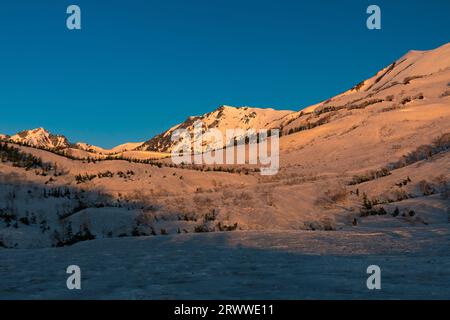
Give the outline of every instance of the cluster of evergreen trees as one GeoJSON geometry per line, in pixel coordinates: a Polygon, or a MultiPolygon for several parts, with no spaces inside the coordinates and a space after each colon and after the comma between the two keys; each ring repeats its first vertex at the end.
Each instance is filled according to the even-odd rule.
{"type": "Polygon", "coordinates": [[[315,122],[309,122],[309,121],[305,124],[295,128],[291,128],[288,132],[288,135],[294,134],[294,133],[302,131],[309,130],[322,125],[329,123],[333,114],[327,114],[327,115],[323,117],[315,122]]]}
{"type": "MultiPolygon", "coordinates": [[[[380,203],[381,202],[376,199],[370,200],[364,192],[363,195],[363,201],[362,205],[360,209],[360,216],[363,217],[378,215],[388,215],[389,213],[381,206],[377,208],[376,206],[380,204],[380,203]]],[[[400,215],[400,212],[398,207],[396,207],[394,211],[390,213],[391,216],[396,217],[400,215]]],[[[405,213],[402,214],[404,217],[408,215],[412,217],[412,216],[416,215],[414,210],[409,210],[407,214],[405,213]]],[[[392,201],[388,201],[386,202],[390,202],[392,201]]]]}
{"type": "Polygon", "coordinates": [[[31,154],[23,152],[19,149],[12,146],[10,146],[6,143],[0,143],[0,162],[12,162],[14,166],[29,169],[34,169],[39,168],[45,171],[49,171],[54,167],[48,163],[44,163],[41,158],[36,157],[31,154]]]}
{"type": "Polygon", "coordinates": [[[57,188],[53,188],[49,189],[45,188],[42,189],[42,197],[45,198],[51,198],[49,197],[58,198],[66,198],[70,199],[71,197],[71,191],[69,188],[63,187],[65,188],[59,187],[57,188]]]}
{"type": "Polygon", "coordinates": [[[355,185],[374,180],[383,177],[390,175],[391,175],[391,172],[386,168],[380,168],[382,169],[370,171],[364,174],[360,175],[356,175],[353,177],[351,182],[349,182],[349,185],[355,185]]]}
{"type": "Polygon", "coordinates": [[[95,174],[85,174],[83,175],[79,174],[75,176],[75,179],[77,183],[78,184],[93,180],[93,179],[97,177],[97,175],[95,174]]]}
{"type": "Polygon", "coordinates": [[[92,240],[96,238],[91,232],[86,224],[83,224],[80,228],[80,230],[76,233],[73,232],[71,223],[70,222],[65,225],[64,231],[64,235],[61,236],[57,231],[54,232],[53,237],[56,248],[57,247],[69,246],[82,241],[92,240]]]}
{"type": "Polygon", "coordinates": [[[21,224],[26,226],[35,225],[39,224],[39,227],[43,234],[51,229],[50,228],[46,219],[42,219],[38,222],[35,214],[31,212],[31,214],[27,212],[26,215],[19,218],[15,212],[15,211],[7,209],[0,209],[0,221],[4,221],[6,228],[12,227],[18,229],[21,224]]]}

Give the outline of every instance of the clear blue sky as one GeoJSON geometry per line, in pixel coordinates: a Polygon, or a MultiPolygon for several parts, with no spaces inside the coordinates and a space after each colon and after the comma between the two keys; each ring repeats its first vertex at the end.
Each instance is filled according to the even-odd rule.
{"type": "Polygon", "coordinates": [[[83,141],[107,147],[127,141],[145,140],[192,115],[206,113],[221,105],[268,107],[297,110],[339,93],[367,78],[411,49],[424,50],[434,48],[450,41],[450,0],[406,1],[317,0],[313,1],[287,0],[119,0],[70,0],[15,0],[2,2],[0,6],[0,133],[12,134],[20,130],[42,126],[53,132],[64,134],[72,141],[83,141]],[[66,27],[66,7],[71,4],[80,5],[82,12],[82,31],[69,31],[66,27]],[[371,31],[366,28],[366,7],[375,3],[382,8],[382,31],[371,31]]]}

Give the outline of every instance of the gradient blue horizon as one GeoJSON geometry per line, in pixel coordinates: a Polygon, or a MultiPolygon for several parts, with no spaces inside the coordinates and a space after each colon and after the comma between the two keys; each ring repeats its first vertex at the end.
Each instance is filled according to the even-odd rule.
{"type": "Polygon", "coordinates": [[[108,148],[127,141],[144,141],[190,116],[206,113],[221,105],[265,107],[298,110],[340,93],[372,75],[410,50],[426,50],[435,48],[450,41],[450,0],[407,1],[373,1],[226,0],[173,0],[161,1],[127,0],[94,1],[82,0],[62,1],[49,0],[31,1],[18,0],[0,4],[0,108],[0,133],[11,134],[18,131],[42,126],[55,133],[65,135],[73,142],[82,141],[108,148]],[[82,31],[66,30],[66,7],[71,4],[80,5],[82,12],[82,31]],[[366,8],[372,3],[382,8],[382,31],[371,31],[366,28],[366,8]]]}

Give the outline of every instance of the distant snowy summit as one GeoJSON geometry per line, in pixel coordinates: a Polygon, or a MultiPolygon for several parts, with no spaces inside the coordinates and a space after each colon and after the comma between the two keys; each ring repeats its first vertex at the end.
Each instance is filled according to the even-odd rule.
{"type": "Polygon", "coordinates": [[[29,145],[34,147],[50,149],[66,148],[70,146],[69,142],[65,136],[52,134],[43,128],[39,128],[35,129],[22,131],[8,138],[9,141],[26,145],[29,145]]]}
{"type": "Polygon", "coordinates": [[[11,136],[3,134],[0,134],[0,141],[6,141],[42,149],[53,150],[71,148],[106,155],[115,154],[136,149],[138,147],[143,144],[143,142],[137,143],[128,143],[122,144],[111,149],[106,149],[85,143],[80,142],[78,143],[72,143],[63,135],[56,135],[52,133],[41,127],[39,128],[23,131],[11,136]]]}
{"type": "MultiPolygon", "coordinates": [[[[279,127],[279,122],[286,116],[294,112],[289,110],[275,110],[271,108],[261,109],[263,108],[243,107],[221,106],[213,111],[200,116],[194,116],[188,117],[186,121],[175,126],[147,141],[137,149],[148,151],[163,152],[171,152],[175,144],[171,139],[172,135],[175,130],[187,130],[193,136],[195,124],[198,120],[203,125],[204,129],[217,129],[225,136],[226,129],[242,129],[245,131],[251,129],[257,130],[264,129],[273,129],[279,127]]],[[[195,137],[193,143],[197,140],[195,137]]]]}

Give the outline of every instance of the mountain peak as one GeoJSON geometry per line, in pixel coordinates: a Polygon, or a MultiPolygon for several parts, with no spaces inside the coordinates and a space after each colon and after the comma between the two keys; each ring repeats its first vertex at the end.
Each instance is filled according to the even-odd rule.
{"type": "Polygon", "coordinates": [[[279,120],[288,114],[293,112],[289,110],[280,110],[246,107],[248,106],[237,107],[222,105],[213,111],[200,116],[190,117],[184,122],[177,125],[149,140],[139,147],[140,150],[163,152],[171,152],[172,148],[174,147],[175,143],[171,141],[171,135],[175,129],[183,129],[188,131],[192,135],[195,129],[195,121],[201,121],[203,126],[208,129],[214,129],[219,130],[225,137],[226,129],[241,129],[245,130],[252,129],[258,130],[263,129],[270,129],[276,127],[279,120]]]}
{"type": "Polygon", "coordinates": [[[34,129],[26,130],[20,132],[10,137],[9,140],[13,142],[29,145],[35,147],[51,149],[60,148],[66,148],[70,146],[70,144],[66,137],[60,135],[56,135],[52,134],[43,127],[39,127],[34,129]]]}

